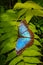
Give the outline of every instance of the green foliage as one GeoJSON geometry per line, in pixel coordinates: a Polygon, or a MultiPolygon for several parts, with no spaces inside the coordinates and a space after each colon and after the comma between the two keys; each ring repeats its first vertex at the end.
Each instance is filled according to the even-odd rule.
{"type": "MultiPolygon", "coordinates": [[[[43,24],[41,23],[43,20],[43,19],[39,19],[41,18],[39,17],[37,23],[36,22],[36,17],[34,22],[32,19],[34,19],[31,17],[35,16],[35,17],[40,16],[43,17],[43,9],[42,11],[43,8],[43,7],[42,7],[37,4],[33,2],[25,2],[27,3],[22,4],[24,3],[17,3],[14,7],[13,9],[8,10],[4,13],[1,15],[0,29],[0,51],[1,49],[0,56],[3,57],[5,57],[5,61],[4,58],[3,59],[4,60],[2,65],[6,64],[7,65],[8,62],[8,65],[37,65],[38,63],[42,63],[41,62],[38,57],[43,55],[40,53],[41,49],[39,47],[38,49],[38,44],[41,48],[43,46],[41,44],[43,40],[43,39],[42,39],[41,38],[38,34],[40,30],[41,29],[42,33],[43,31],[43,29],[41,25],[43,24]],[[32,46],[28,48],[26,48],[24,52],[19,56],[17,56],[15,49],[16,44],[18,36],[18,27],[20,23],[20,21],[18,20],[22,20],[25,19],[26,19],[29,24],[29,28],[31,29],[34,34],[34,42],[32,46]],[[40,29],[37,30],[36,27],[39,28],[40,28],[40,29]],[[42,41],[40,41],[41,39],[42,40],[42,41]],[[18,23],[17,21],[18,21],[19,21],[18,23]],[[7,54],[7,58],[6,56],[7,54]]],[[[1,60],[0,58],[1,62],[2,62],[2,58],[1,60]]]]}
{"type": "Polygon", "coordinates": [[[0,55],[0,65],[4,65],[5,63],[6,57],[4,55],[0,55]],[[3,59],[4,59],[4,60],[3,61],[3,59]]]}

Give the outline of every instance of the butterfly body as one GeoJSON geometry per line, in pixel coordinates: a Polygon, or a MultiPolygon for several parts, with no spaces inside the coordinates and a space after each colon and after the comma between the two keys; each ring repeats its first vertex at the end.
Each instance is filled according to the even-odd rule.
{"type": "Polygon", "coordinates": [[[29,30],[28,25],[26,21],[26,20],[22,21],[21,22],[21,23],[19,27],[18,37],[19,37],[17,41],[16,50],[16,51],[18,55],[21,54],[24,49],[32,45],[34,40],[34,35],[30,29],[29,30]]]}

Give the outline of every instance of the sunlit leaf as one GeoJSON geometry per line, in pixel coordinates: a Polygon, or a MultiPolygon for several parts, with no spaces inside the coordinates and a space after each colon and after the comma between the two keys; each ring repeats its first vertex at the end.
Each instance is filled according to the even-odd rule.
{"type": "Polygon", "coordinates": [[[22,59],[22,56],[19,56],[17,57],[11,61],[9,65],[14,65],[22,59]]]}
{"type": "Polygon", "coordinates": [[[24,57],[24,61],[28,63],[40,63],[39,59],[38,59],[34,57],[35,58],[31,57],[24,57]]]}
{"type": "Polygon", "coordinates": [[[41,53],[35,50],[30,50],[28,49],[23,52],[23,56],[37,56],[41,55],[41,53]],[[34,53],[34,54],[33,55],[33,53],[34,53]]]}

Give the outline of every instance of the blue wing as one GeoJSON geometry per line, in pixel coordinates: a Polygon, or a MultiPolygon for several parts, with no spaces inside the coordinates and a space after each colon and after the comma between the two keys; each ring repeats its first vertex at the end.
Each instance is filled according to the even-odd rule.
{"type": "Polygon", "coordinates": [[[27,30],[26,26],[22,23],[21,24],[19,27],[19,33],[21,34],[27,30]]]}
{"type": "Polygon", "coordinates": [[[22,35],[22,36],[27,37],[31,37],[29,32],[27,31],[25,31],[22,35]]]}
{"type": "Polygon", "coordinates": [[[26,46],[26,43],[27,45],[29,41],[30,43],[30,38],[19,38],[17,42],[16,49],[18,51],[22,49],[26,46]]]}
{"type": "Polygon", "coordinates": [[[30,33],[29,33],[27,28],[26,27],[22,22],[21,25],[19,27],[19,34],[22,36],[26,37],[30,37],[30,33]]]}

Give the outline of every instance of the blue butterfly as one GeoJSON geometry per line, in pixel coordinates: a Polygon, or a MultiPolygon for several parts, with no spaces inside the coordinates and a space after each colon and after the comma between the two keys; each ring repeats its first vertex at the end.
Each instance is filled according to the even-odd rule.
{"type": "MultiPolygon", "coordinates": [[[[20,54],[21,53],[21,49],[22,51],[24,47],[25,49],[26,45],[30,44],[31,39],[31,35],[29,31],[28,30],[28,29],[23,21],[21,21],[21,23],[19,27],[19,35],[22,37],[19,37],[17,41],[16,48],[17,54],[20,54]]],[[[25,20],[25,22],[26,22],[26,21],[25,20]]]]}

